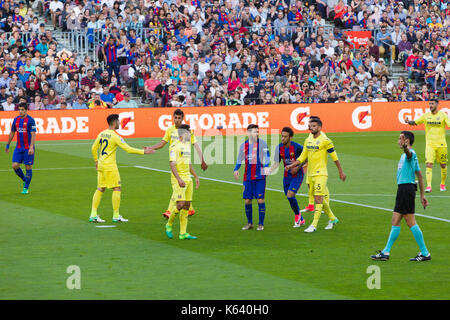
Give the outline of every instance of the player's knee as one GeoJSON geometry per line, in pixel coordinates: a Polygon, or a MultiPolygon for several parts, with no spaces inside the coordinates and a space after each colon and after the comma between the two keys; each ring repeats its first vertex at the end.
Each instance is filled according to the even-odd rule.
{"type": "Polygon", "coordinates": [[[20,164],[18,163],[13,163],[12,166],[13,169],[15,170],[19,168],[20,166],[20,164]]]}
{"type": "Polygon", "coordinates": [[[97,190],[103,193],[104,191],[105,193],[105,189],[107,188],[98,188],[97,190]]]}
{"type": "Polygon", "coordinates": [[[447,165],[444,163],[439,165],[442,167],[440,168],[446,168],[447,165]]]}
{"type": "Polygon", "coordinates": [[[323,196],[315,196],[314,199],[315,199],[315,203],[320,204],[324,203],[323,202],[323,196]]]}
{"type": "Polygon", "coordinates": [[[431,163],[426,163],[426,167],[428,168],[432,168],[433,166],[433,164],[431,163]]]}
{"type": "Polygon", "coordinates": [[[177,209],[180,210],[184,208],[186,203],[185,201],[178,201],[177,204],[177,209]]]}

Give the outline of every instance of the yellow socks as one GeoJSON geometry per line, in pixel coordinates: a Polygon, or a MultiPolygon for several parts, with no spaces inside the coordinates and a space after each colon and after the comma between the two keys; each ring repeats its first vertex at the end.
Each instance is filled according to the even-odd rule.
{"type": "Polygon", "coordinates": [[[192,202],[191,202],[189,210],[190,211],[194,210],[192,202]]]}
{"type": "Polygon", "coordinates": [[[188,210],[184,210],[184,209],[180,211],[180,234],[185,234],[187,229],[188,218],[188,210]]]}
{"type": "Polygon", "coordinates": [[[103,192],[102,192],[97,189],[94,194],[92,202],[92,206],[91,215],[90,217],[96,217],[97,215],[97,210],[100,204],[103,194],[103,192]]]}
{"type": "Polygon", "coordinates": [[[179,212],[179,210],[175,207],[171,212],[171,213],[168,220],[167,225],[172,226],[173,226],[174,221],[179,212]]]}
{"type": "Polygon", "coordinates": [[[334,221],[336,218],[333,213],[330,207],[329,200],[329,192],[327,188],[326,193],[324,196],[323,207],[324,212],[326,213],[329,218],[330,221],[334,221]]]}
{"type": "Polygon", "coordinates": [[[313,186],[314,185],[310,184],[308,186],[309,191],[308,194],[308,205],[310,205],[314,206],[314,197],[313,186]]]}
{"type": "Polygon", "coordinates": [[[447,167],[443,168],[441,166],[441,184],[444,185],[445,185],[446,181],[447,173],[447,167]]]}
{"type": "Polygon", "coordinates": [[[323,206],[323,204],[315,204],[314,218],[312,224],[317,230],[317,228],[318,222],[320,218],[323,206]]]}
{"type": "Polygon", "coordinates": [[[115,219],[119,218],[119,214],[120,202],[121,191],[113,191],[112,196],[113,215],[113,219],[115,219]]]}
{"type": "Polygon", "coordinates": [[[432,168],[430,168],[426,167],[426,177],[427,187],[431,187],[432,177],[432,168]]]}

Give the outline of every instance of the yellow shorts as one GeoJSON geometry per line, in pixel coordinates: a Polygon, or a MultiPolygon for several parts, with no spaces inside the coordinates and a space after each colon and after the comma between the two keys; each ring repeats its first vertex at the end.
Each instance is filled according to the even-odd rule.
{"type": "Polygon", "coordinates": [[[186,184],[184,188],[181,188],[176,180],[172,180],[172,187],[173,191],[172,198],[175,201],[192,201],[193,191],[193,182],[191,178],[187,179],[182,179],[185,181],[185,185],[186,184]]]}
{"type": "Polygon", "coordinates": [[[116,170],[98,170],[98,180],[97,178],[98,183],[97,187],[100,188],[113,188],[120,187],[121,185],[121,181],[119,172],[116,168],[116,170]]]}
{"type": "Polygon", "coordinates": [[[448,158],[447,147],[431,147],[427,146],[426,149],[426,163],[435,163],[435,159],[439,164],[445,164],[448,162],[448,158]]]}
{"type": "Polygon", "coordinates": [[[310,179],[312,186],[313,184],[314,195],[317,196],[324,196],[327,192],[328,191],[327,186],[327,182],[328,176],[320,175],[318,176],[312,176],[310,179]]]}

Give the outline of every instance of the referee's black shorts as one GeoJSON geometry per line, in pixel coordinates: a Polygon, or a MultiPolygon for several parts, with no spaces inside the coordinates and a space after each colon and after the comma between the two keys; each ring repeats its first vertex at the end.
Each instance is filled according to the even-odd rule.
{"type": "Polygon", "coordinates": [[[395,205],[394,212],[397,212],[403,214],[415,213],[415,200],[417,184],[399,184],[397,192],[395,205]]]}

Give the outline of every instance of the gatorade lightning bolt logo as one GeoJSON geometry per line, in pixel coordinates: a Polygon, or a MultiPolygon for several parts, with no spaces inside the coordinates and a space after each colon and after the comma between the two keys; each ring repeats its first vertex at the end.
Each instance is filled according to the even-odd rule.
{"type": "Polygon", "coordinates": [[[359,124],[360,122],[361,124],[364,119],[369,113],[369,111],[364,111],[362,112],[358,115],[359,124]]]}
{"type": "Polygon", "coordinates": [[[127,118],[123,118],[121,122],[121,127],[122,129],[126,129],[127,124],[131,121],[132,118],[130,117],[125,117],[127,118]]]}
{"type": "Polygon", "coordinates": [[[297,116],[297,123],[300,124],[301,124],[302,120],[307,116],[307,112],[302,112],[304,113],[299,113],[297,116]]]}

